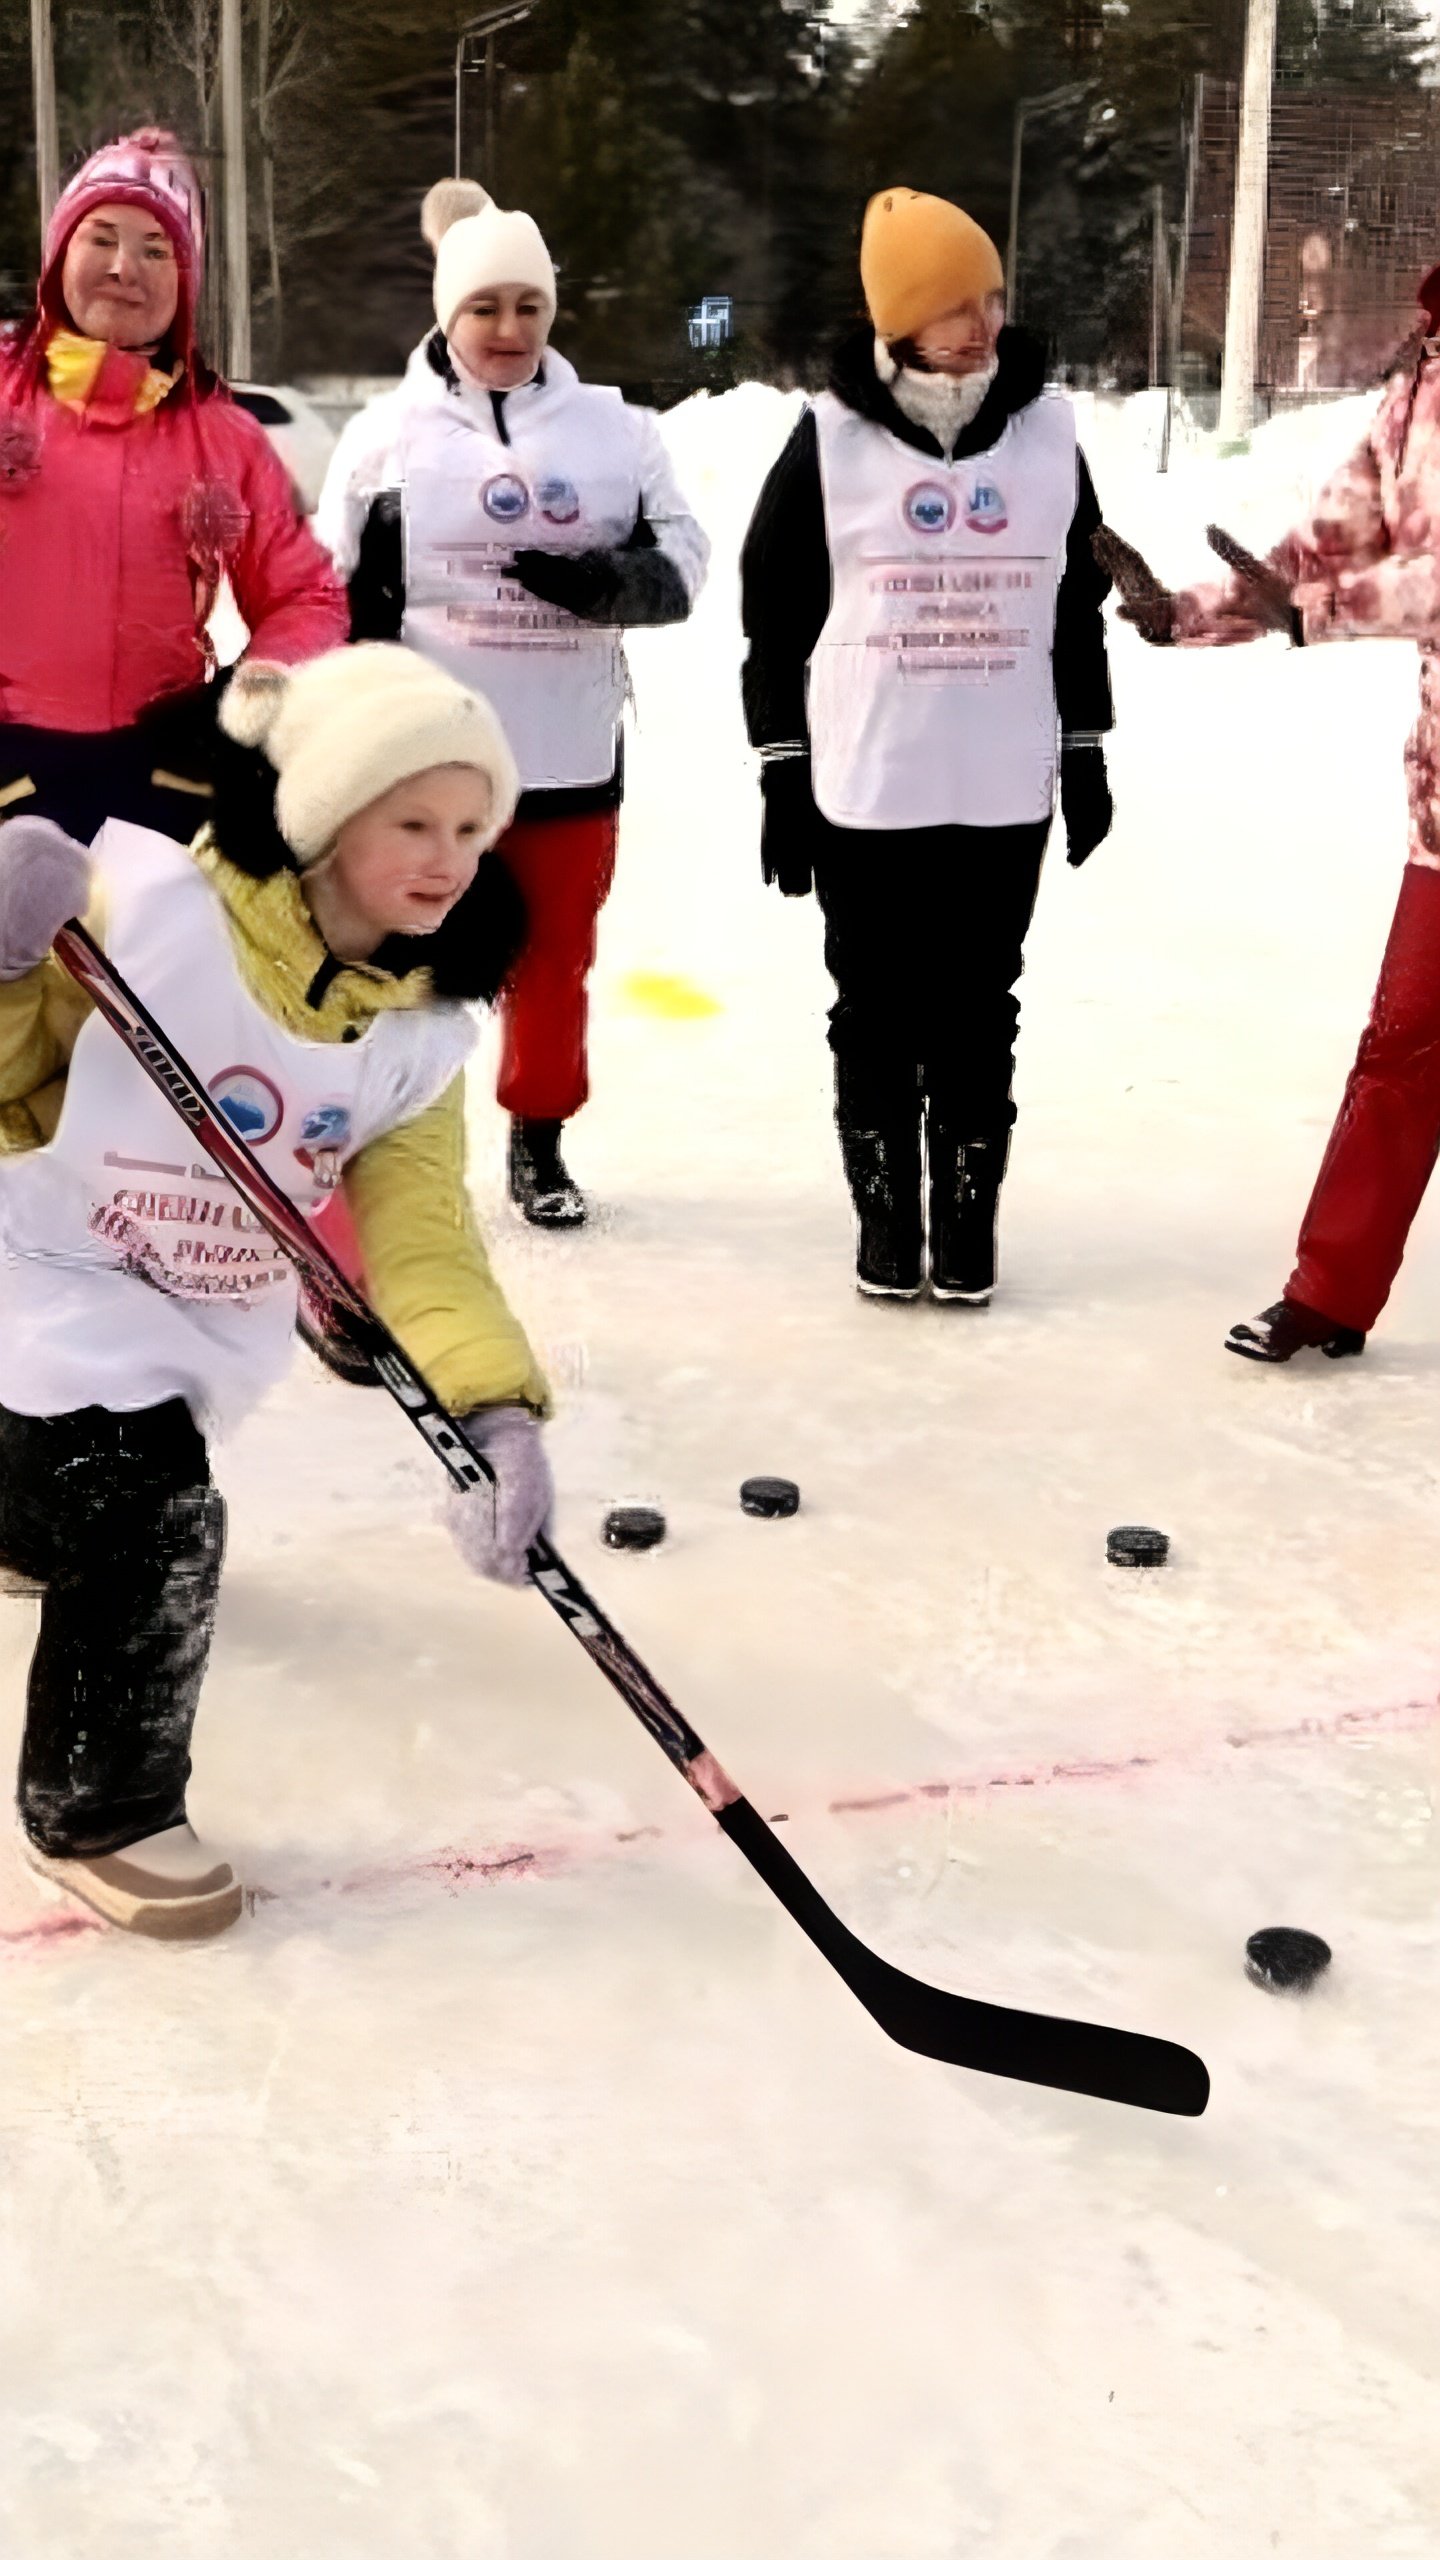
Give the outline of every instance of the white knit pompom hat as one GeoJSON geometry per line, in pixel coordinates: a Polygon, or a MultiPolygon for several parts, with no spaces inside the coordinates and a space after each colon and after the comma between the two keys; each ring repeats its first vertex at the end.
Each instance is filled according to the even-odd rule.
{"type": "Polygon", "coordinates": [[[557,301],[555,270],[540,229],[528,213],[501,210],[477,182],[447,178],[430,189],[422,205],[421,228],[436,257],[433,306],[446,337],[461,306],[475,293],[505,285],[528,287],[542,297],[553,320],[557,301]]]}
{"type": "Polygon", "coordinates": [[[262,749],[277,770],[276,824],[302,870],[325,854],[345,822],[402,781],[435,767],[466,764],[485,774],[493,797],[484,843],[492,845],[510,823],[519,794],[519,773],[498,719],[489,702],[405,646],[377,641],[333,650],[292,668],[261,661],[242,661],[219,707],[219,724],[236,743],[262,749]]]}

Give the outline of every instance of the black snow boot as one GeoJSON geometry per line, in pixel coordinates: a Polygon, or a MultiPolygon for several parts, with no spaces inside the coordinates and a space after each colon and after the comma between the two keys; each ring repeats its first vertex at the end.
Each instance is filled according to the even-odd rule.
{"type": "Polygon", "coordinates": [[[927,1155],[929,1218],[929,1262],[932,1295],[939,1301],[979,1305],[988,1303],[996,1283],[996,1234],[999,1198],[1010,1151],[1010,1131],[966,1139],[955,1138],[935,1114],[927,1114],[927,1155]]]}
{"type": "Polygon", "coordinates": [[[1282,1298],[1252,1321],[1238,1323],[1231,1328],[1224,1347],[1241,1357],[1274,1365],[1288,1361],[1303,1349],[1316,1349],[1333,1359],[1358,1355],[1365,1349],[1366,1335],[1361,1331],[1340,1325],[1297,1300],[1282,1298]]]}
{"type": "Polygon", "coordinates": [[[913,1126],[893,1125],[885,1129],[856,1127],[841,1120],[839,1130],[843,1162],[858,1220],[856,1279],[859,1290],[866,1296],[914,1299],[920,1295],[923,1277],[923,1235],[921,1205],[921,1149],[918,1101],[913,1126]]]}
{"type": "Polygon", "coordinates": [[[509,1194],[529,1224],[543,1228],[569,1228],[585,1223],[587,1215],[586,1199],[569,1174],[560,1155],[561,1120],[512,1119],[509,1152],[509,1194]]]}

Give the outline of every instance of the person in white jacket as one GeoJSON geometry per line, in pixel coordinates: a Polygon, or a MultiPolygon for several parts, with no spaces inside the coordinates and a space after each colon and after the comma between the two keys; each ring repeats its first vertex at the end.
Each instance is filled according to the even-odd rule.
{"type": "Polygon", "coordinates": [[[627,686],[622,630],[684,620],[702,584],[710,546],[677,483],[654,413],[626,403],[618,389],[586,384],[548,342],[556,310],[555,267],[531,216],[499,209],[475,183],[445,180],[426,196],[421,226],[436,255],[434,302],[438,326],[414,352],[401,386],[370,403],[342,433],[323,491],[316,525],[350,591],[353,639],[401,639],[493,702],[519,762],[523,791],[516,819],[498,847],[527,901],[528,938],[502,998],[503,1045],[497,1098],[510,1116],[510,1194],[532,1225],[579,1225],[587,1208],[560,1155],[562,1127],[588,1097],[586,981],[595,956],[596,920],[613,878],[622,782],[621,721],[627,686]]]}

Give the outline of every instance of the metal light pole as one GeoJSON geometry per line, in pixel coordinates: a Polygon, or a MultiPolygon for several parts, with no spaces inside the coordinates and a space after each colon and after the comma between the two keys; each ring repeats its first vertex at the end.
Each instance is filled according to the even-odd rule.
{"type": "Polygon", "coordinates": [[[495,61],[494,38],[497,33],[530,17],[541,0],[502,0],[502,4],[488,9],[465,24],[460,31],[456,48],[454,78],[454,173],[457,178],[463,175],[462,85],[464,73],[477,67],[471,48],[482,44],[485,81],[486,184],[494,179],[497,148],[494,88],[495,61]]]}
{"type": "Polygon", "coordinates": [[[51,0],[31,0],[30,17],[37,185],[42,242],[59,190],[59,151],[51,0]]]}
{"type": "Polygon", "coordinates": [[[1218,438],[1221,452],[1245,450],[1253,422],[1255,374],[1262,299],[1268,185],[1270,116],[1276,42],[1277,0],[1248,0],[1247,29],[1231,240],[1218,438]]]}
{"type": "Polygon", "coordinates": [[[1033,116],[1079,102],[1089,95],[1094,83],[1088,81],[1070,84],[1018,100],[1013,124],[1009,227],[1006,261],[1006,297],[1009,316],[1014,320],[1017,304],[1018,243],[1023,137],[1026,122],[1033,116]]]}
{"type": "Polygon", "coordinates": [[[224,232],[227,320],[226,372],[228,380],[248,380],[251,369],[251,313],[241,0],[221,0],[220,37],[220,75],[224,196],[224,232]]]}

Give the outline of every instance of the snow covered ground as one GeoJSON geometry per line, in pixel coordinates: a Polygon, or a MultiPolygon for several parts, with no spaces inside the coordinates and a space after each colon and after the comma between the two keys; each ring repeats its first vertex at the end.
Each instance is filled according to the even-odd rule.
{"type": "MultiPolygon", "coordinates": [[[[1437,1887],[1433,1809],[1440,1637],[1440,1218],[1426,1212],[1395,1301],[1363,1362],[1266,1373],[1222,1355],[1225,1326],[1275,1296],[1373,980],[1403,847],[1399,754],[1416,675],[1405,647],[1164,657],[1117,633],[1116,835],[1079,875],[1053,856],[1030,949],[1002,1293],[988,1313],[858,1303],[829,1110],[817,914],[761,889],[754,782],[737,715],[733,553],[755,484],[796,403],[750,388],[676,413],[670,431],[718,545],[712,585],[692,629],[638,642],[632,800],[597,982],[594,1101],[571,1153],[604,1210],[584,1237],[537,1239],[502,1208],[499,1126],[482,1069],[473,1096],[479,1187],[502,1269],[562,1384],[560,1542],[835,1905],[890,1958],[953,1988],[1175,2035],[1206,2056],[1215,2094],[1203,2121],[1175,2123],[949,2071],[891,2048],[775,1908],[540,1601],[473,1587],[434,1524],[427,1467],[388,1404],[300,1372],[221,1461],[233,1512],[230,1580],[198,1742],[194,1813],[255,1887],[255,1910],[229,1939],[186,1953],[114,1941],[44,1901],[12,1853],[0,1868],[1,2548],[18,2560],[1232,2560],[1433,2560],[1440,2551],[1437,1887]],[[1246,1934],[1277,1919],[1320,1929],[1336,1963],[1307,2003],[1271,2001],[1243,1978],[1246,1934]],[[627,1495],[663,1503],[671,1537],[643,1559],[600,1547],[602,1508],[627,1495]],[[1106,1568],[1104,1531],[1123,1518],[1167,1528],[1174,1562],[1156,1577],[1106,1568]],[[742,1518],[735,1487],[752,1470],[796,1475],[806,1507],[788,1524],[742,1518]]],[[[1144,402],[1084,418],[1108,511],[1170,573],[1199,572],[1207,518],[1267,538],[1356,423],[1334,408],[1267,429],[1249,460],[1154,471],[1144,402]]],[[[28,1604],[0,1603],[4,1748],[17,1740],[28,1604]]]]}

